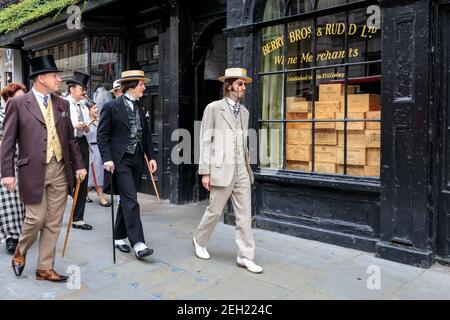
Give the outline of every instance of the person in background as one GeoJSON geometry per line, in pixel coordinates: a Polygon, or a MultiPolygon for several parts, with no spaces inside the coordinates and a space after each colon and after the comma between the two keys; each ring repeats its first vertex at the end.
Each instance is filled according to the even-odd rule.
{"type": "Polygon", "coordinates": [[[122,96],[123,92],[122,94],[121,86],[119,82],[119,80],[115,80],[113,84],[113,88],[108,92],[111,92],[113,94],[116,99],[121,96],[122,96]]]}
{"type": "MultiPolygon", "coordinates": [[[[65,98],[70,104],[70,116],[74,129],[74,133],[84,162],[84,166],[89,173],[89,145],[87,141],[87,134],[90,129],[88,125],[89,117],[89,112],[83,101],[85,98],[86,90],[89,79],[89,75],[74,70],[73,76],[66,81],[68,91],[69,95],[65,98]]],[[[77,200],[74,213],[72,227],[77,229],[86,230],[91,230],[94,228],[84,221],[84,215],[86,202],[86,198],[88,193],[88,182],[86,178],[80,185],[80,189],[77,200]]]]}
{"type": "Polygon", "coordinates": [[[89,110],[89,115],[90,119],[89,124],[90,129],[87,135],[87,139],[90,146],[90,167],[88,183],[88,188],[96,187],[97,192],[101,206],[106,207],[110,207],[111,205],[105,198],[103,191],[104,171],[103,164],[98,147],[97,142],[97,131],[99,120],[99,114],[98,109],[95,103],[91,101],[87,101],[86,104],[89,110]],[[93,165],[94,170],[91,169],[93,165]],[[95,174],[95,180],[93,179],[95,174]]]}
{"type": "MultiPolygon", "coordinates": [[[[2,185],[0,187],[0,239],[6,239],[6,250],[9,254],[13,254],[16,249],[25,217],[25,205],[21,202],[18,190],[10,191],[2,185]]],[[[7,103],[9,99],[25,94],[26,90],[24,85],[16,83],[9,83],[1,92],[1,96],[5,104],[7,103]]],[[[1,130],[4,118],[4,110],[2,109],[0,113],[0,149],[1,147],[1,130]]],[[[15,157],[15,163],[17,166],[17,151],[15,157]]]]}

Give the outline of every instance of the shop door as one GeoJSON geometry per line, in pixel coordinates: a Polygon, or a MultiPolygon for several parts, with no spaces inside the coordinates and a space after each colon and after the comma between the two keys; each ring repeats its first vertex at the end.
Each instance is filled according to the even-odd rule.
{"type": "Polygon", "coordinates": [[[445,259],[450,259],[450,61],[450,5],[441,10],[438,33],[438,37],[439,51],[437,55],[438,59],[437,76],[439,87],[439,91],[437,102],[439,105],[437,118],[438,144],[438,159],[439,166],[437,184],[438,188],[437,205],[437,249],[438,255],[445,259]]]}
{"type": "MultiPolygon", "coordinates": [[[[154,153],[151,157],[156,160],[158,165],[158,169],[153,175],[159,194],[163,198],[163,184],[162,173],[163,165],[161,148],[162,142],[162,124],[163,120],[162,105],[160,101],[159,88],[159,47],[158,42],[146,42],[137,46],[136,51],[136,66],[145,72],[146,77],[150,78],[151,82],[146,87],[144,96],[141,100],[146,109],[146,117],[151,133],[154,153]]],[[[139,191],[147,194],[156,195],[153,186],[150,175],[146,168],[143,175],[141,185],[139,191]]]]}

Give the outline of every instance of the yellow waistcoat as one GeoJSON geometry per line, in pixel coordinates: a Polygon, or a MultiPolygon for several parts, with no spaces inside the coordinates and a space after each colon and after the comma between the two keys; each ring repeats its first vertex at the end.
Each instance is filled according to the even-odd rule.
{"type": "Polygon", "coordinates": [[[63,154],[61,144],[56,130],[53,113],[53,108],[51,99],[49,99],[47,108],[40,102],[38,102],[46,124],[47,130],[47,149],[46,162],[49,163],[53,154],[55,155],[58,162],[63,158],[63,154]]]}

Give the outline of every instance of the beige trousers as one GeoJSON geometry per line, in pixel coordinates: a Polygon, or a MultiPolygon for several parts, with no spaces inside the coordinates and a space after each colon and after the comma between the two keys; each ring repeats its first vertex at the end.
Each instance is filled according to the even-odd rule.
{"type": "Polygon", "coordinates": [[[68,182],[66,177],[65,166],[63,161],[58,162],[53,158],[46,166],[43,197],[42,202],[37,204],[26,205],[26,218],[22,229],[22,233],[19,240],[18,247],[23,255],[25,255],[36,239],[40,230],[40,243],[37,269],[42,270],[48,270],[53,269],[54,265],[56,245],[60,232],[63,217],[67,201],[68,182]]]}
{"type": "Polygon", "coordinates": [[[236,221],[235,236],[235,240],[238,247],[238,257],[254,260],[254,256],[255,246],[251,228],[251,184],[247,169],[245,165],[236,165],[234,176],[230,185],[226,187],[217,187],[211,186],[210,198],[210,202],[195,233],[195,238],[200,245],[206,247],[217,223],[222,215],[224,207],[231,196],[236,221]]]}

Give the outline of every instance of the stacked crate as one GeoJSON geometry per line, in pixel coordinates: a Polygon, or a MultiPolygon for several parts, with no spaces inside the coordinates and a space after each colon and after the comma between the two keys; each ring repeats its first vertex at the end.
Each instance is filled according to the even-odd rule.
{"type": "MultiPolygon", "coordinates": [[[[311,160],[312,151],[311,147],[312,141],[311,137],[312,133],[312,124],[305,122],[303,123],[287,123],[287,136],[286,153],[287,167],[288,169],[311,172],[311,160]]],[[[286,97],[287,115],[287,120],[306,120],[310,119],[311,109],[312,105],[310,101],[306,101],[306,99],[299,97],[286,97]]]]}
{"type": "MultiPolygon", "coordinates": [[[[347,122],[347,174],[361,176],[379,176],[380,168],[380,122],[364,122],[347,122]]],[[[315,172],[326,173],[336,173],[343,174],[344,168],[344,122],[315,122],[315,172]]],[[[287,123],[287,167],[294,170],[311,171],[312,161],[312,123],[287,123]]],[[[344,119],[344,84],[320,84],[319,89],[319,99],[315,104],[315,119],[325,120],[344,119]]],[[[347,115],[349,119],[380,119],[380,96],[373,94],[356,94],[354,86],[348,86],[348,111],[347,115]]],[[[287,120],[302,119],[312,119],[312,103],[297,97],[289,97],[287,101],[287,120]]]]}

